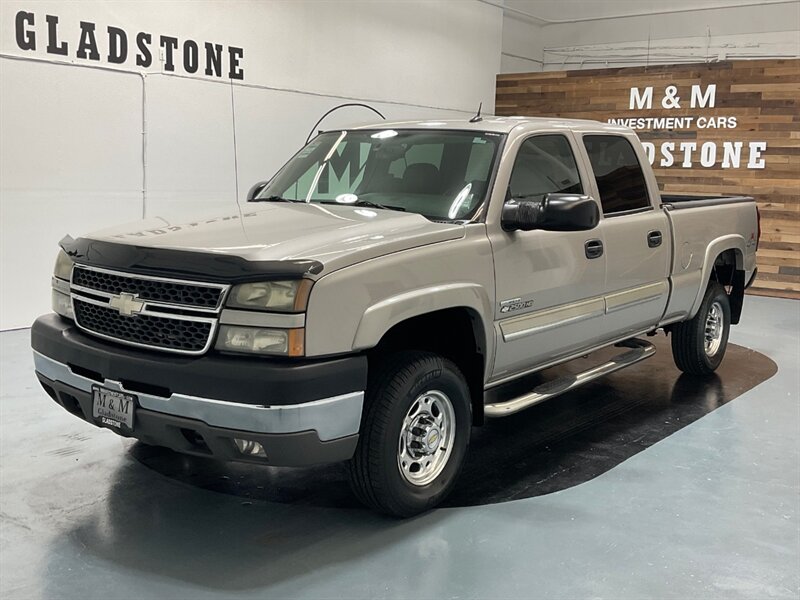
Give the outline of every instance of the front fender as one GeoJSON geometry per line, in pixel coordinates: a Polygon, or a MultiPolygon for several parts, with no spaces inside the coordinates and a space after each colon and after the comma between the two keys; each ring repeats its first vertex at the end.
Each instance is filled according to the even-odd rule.
{"type": "MultiPolygon", "coordinates": [[[[425,287],[401,293],[382,300],[368,307],[365,311],[357,329],[353,344],[353,350],[363,350],[376,346],[387,331],[396,325],[408,319],[444,309],[465,307],[472,310],[484,319],[486,315],[492,314],[492,304],[484,288],[476,283],[454,283],[425,287]]],[[[494,341],[491,337],[492,327],[483,323],[484,339],[480,340],[486,349],[486,357],[493,356],[494,341]]]]}

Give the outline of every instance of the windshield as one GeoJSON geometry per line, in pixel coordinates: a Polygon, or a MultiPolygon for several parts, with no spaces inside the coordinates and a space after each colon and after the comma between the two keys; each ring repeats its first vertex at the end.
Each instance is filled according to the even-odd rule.
{"type": "Polygon", "coordinates": [[[437,220],[465,220],[475,214],[485,198],[491,173],[503,135],[494,133],[455,131],[384,130],[333,131],[320,134],[291,159],[256,197],[255,201],[280,200],[361,205],[412,212],[437,220]]]}

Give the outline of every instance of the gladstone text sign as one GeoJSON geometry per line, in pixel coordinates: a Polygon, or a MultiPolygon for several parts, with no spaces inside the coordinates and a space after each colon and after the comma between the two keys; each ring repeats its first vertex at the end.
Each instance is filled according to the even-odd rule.
{"type": "MultiPolygon", "coordinates": [[[[675,85],[668,85],[660,89],[660,103],[654,108],[654,92],[656,86],[630,87],[628,110],[632,111],[650,113],[654,110],[668,113],[688,106],[695,113],[678,116],[632,116],[607,118],[609,123],[622,125],[637,130],[724,130],[733,132],[738,126],[739,120],[735,114],[715,114],[717,84],[694,84],[684,93],[675,85]]],[[[723,169],[737,168],[764,169],[766,163],[763,155],[768,145],[767,141],[732,140],[714,141],[664,141],[659,144],[651,142],[642,142],[652,166],[657,159],[659,167],[672,167],[693,168],[697,163],[704,168],[711,168],[718,164],[723,169]]]]}
{"type": "Polygon", "coordinates": [[[36,51],[42,49],[49,55],[74,59],[82,61],[149,68],[161,61],[163,72],[180,72],[190,75],[202,75],[210,77],[243,80],[245,73],[243,65],[244,49],[204,40],[182,39],[172,35],[142,31],[130,31],[123,27],[86,20],[79,21],[78,26],[65,31],[60,26],[58,15],[37,13],[32,11],[19,10],[15,15],[14,34],[17,48],[22,51],[36,51]]]}
{"type": "Polygon", "coordinates": [[[800,298],[800,268],[797,261],[800,238],[800,59],[772,59],[723,61],[710,63],[508,74],[497,76],[496,113],[502,115],[548,116],[589,119],[633,128],[643,142],[661,190],[667,194],[748,195],[755,197],[760,207],[762,234],[758,250],[759,275],[751,291],[800,298]]]}

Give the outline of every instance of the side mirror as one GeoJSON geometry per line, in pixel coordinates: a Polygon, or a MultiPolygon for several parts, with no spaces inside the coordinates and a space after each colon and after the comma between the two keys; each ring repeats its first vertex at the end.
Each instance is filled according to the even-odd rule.
{"type": "Polygon", "coordinates": [[[267,185],[270,181],[260,181],[251,187],[248,192],[246,198],[247,202],[253,201],[258,195],[267,185]]]}
{"type": "Polygon", "coordinates": [[[579,231],[593,229],[599,223],[600,213],[596,203],[593,199],[587,196],[571,194],[554,194],[547,194],[542,201],[508,200],[503,207],[501,222],[502,228],[506,231],[512,231],[519,230],[526,231],[538,229],[552,231],[579,231]]]}

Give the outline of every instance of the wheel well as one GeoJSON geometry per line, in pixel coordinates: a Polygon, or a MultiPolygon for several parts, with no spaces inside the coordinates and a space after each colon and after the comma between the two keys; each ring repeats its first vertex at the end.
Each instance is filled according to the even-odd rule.
{"type": "Polygon", "coordinates": [[[433,352],[451,360],[458,366],[465,378],[470,391],[474,425],[483,424],[483,393],[485,358],[485,338],[482,321],[474,310],[464,307],[458,307],[436,311],[408,319],[397,324],[384,334],[377,346],[370,350],[367,354],[371,373],[375,371],[374,366],[389,354],[406,350],[417,350],[433,352]]]}
{"type": "Polygon", "coordinates": [[[743,266],[743,257],[737,249],[728,249],[719,254],[714,261],[709,281],[715,281],[723,285],[728,293],[731,311],[731,324],[739,324],[743,306],[745,283],[745,272],[743,266]]]}

